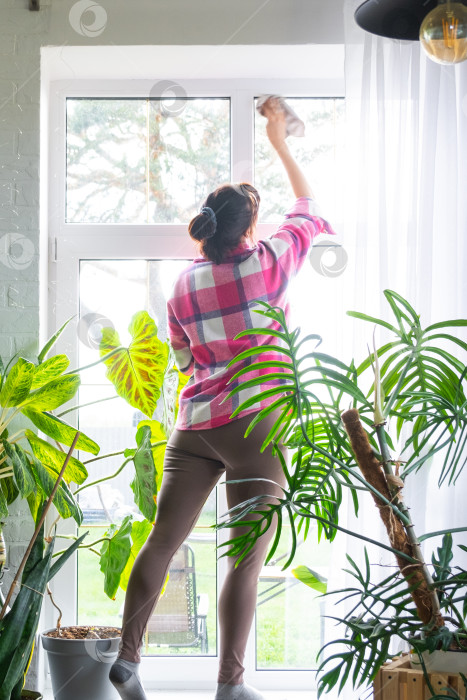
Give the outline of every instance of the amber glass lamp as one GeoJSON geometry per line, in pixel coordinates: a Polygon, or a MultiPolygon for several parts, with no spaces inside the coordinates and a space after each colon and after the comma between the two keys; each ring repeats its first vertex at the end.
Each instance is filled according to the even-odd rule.
{"type": "Polygon", "coordinates": [[[467,59],[467,7],[459,2],[451,2],[451,0],[440,0],[438,6],[426,15],[420,27],[420,41],[425,51],[431,59],[440,64],[453,64],[461,62],[467,59]]]}

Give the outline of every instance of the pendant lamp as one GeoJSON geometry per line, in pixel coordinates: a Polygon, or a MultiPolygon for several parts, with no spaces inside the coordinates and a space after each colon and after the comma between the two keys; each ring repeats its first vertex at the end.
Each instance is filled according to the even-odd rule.
{"type": "Polygon", "coordinates": [[[355,18],[358,25],[368,32],[393,39],[406,40],[421,40],[422,46],[430,58],[437,62],[447,64],[457,63],[467,59],[467,0],[454,1],[448,0],[367,0],[355,11],[355,18]]]}

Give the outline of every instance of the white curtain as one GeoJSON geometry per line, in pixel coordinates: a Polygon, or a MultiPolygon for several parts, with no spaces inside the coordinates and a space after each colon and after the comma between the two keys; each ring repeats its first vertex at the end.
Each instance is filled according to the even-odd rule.
{"type": "MultiPolygon", "coordinates": [[[[390,320],[390,311],[382,293],[385,288],[395,290],[407,299],[421,316],[422,326],[448,318],[467,318],[467,62],[456,66],[441,66],[426,58],[418,42],[399,42],[374,36],[360,30],[354,20],[354,12],[362,0],[345,0],[346,54],[347,145],[348,151],[346,179],[347,199],[343,244],[349,256],[346,297],[347,307],[390,320]]],[[[444,527],[465,524],[465,506],[461,502],[466,491],[467,473],[454,488],[437,490],[437,470],[433,466],[430,474],[417,476],[404,491],[419,532],[433,531],[444,527]]],[[[346,552],[358,559],[362,548],[359,542],[349,537],[340,541],[329,587],[340,587],[348,582],[341,570],[346,552]]],[[[370,498],[362,502],[358,530],[385,542],[370,498]]],[[[354,356],[361,360],[371,339],[372,328],[366,323],[353,321],[354,356]]],[[[363,696],[348,686],[341,697],[354,700],[363,696]]],[[[371,550],[372,561],[386,561],[376,550],[371,550]]],[[[327,637],[335,635],[335,630],[327,623],[327,637]]]]}

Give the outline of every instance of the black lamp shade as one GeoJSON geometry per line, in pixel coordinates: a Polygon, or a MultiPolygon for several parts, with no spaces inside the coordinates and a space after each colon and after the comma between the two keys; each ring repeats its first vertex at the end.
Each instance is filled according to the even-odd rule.
{"type": "MultiPolygon", "coordinates": [[[[367,0],[355,11],[355,20],[362,29],[371,33],[390,38],[404,40],[418,40],[421,23],[429,12],[439,5],[437,0],[367,0]]],[[[467,6],[467,0],[455,0],[467,6]]]]}

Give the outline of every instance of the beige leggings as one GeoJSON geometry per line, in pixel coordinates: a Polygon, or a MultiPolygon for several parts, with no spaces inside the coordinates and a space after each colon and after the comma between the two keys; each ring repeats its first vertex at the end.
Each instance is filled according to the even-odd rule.
{"type": "MultiPolygon", "coordinates": [[[[232,507],[258,494],[268,494],[270,503],[283,493],[277,484],[284,485],[284,475],[278,458],[273,456],[269,447],[261,454],[260,448],[277,415],[270,416],[257,425],[245,440],[244,433],[254,415],[250,414],[218,428],[199,431],[175,431],[168,442],[164,464],[164,472],[154,528],[136,559],[130,578],[125,600],[120,658],[135,662],[139,661],[143,633],[158,597],[174,554],[193,529],[206,500],[221,475],[225,474],[226,480],[262,478],[277,482],[251,481],[226,485],[228,508],[232,507]]],[[[234,557],[228,557],[228,571],[219,599],[220,652],[218,682],[235,685],[242,682],[245,649],[255,610],[258,578],[275,528],[270,527],[236,569],[234,557]]],[[[231,528],[234,535],[240,534],[243,528],[231,528]]]]}

